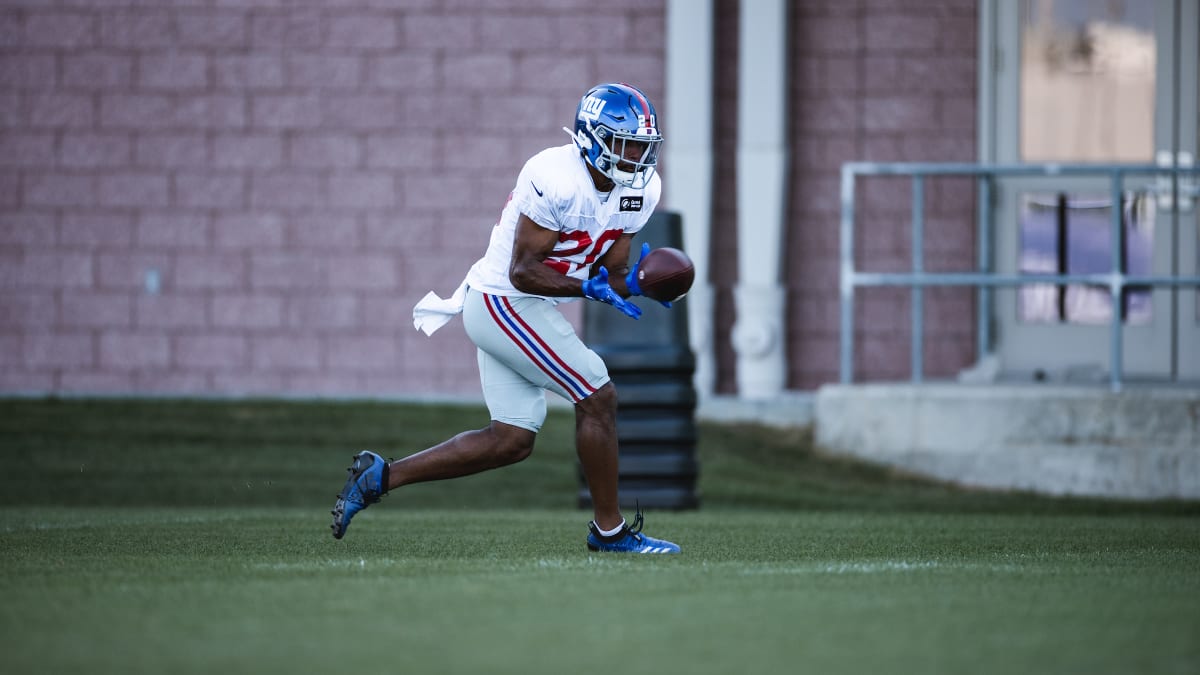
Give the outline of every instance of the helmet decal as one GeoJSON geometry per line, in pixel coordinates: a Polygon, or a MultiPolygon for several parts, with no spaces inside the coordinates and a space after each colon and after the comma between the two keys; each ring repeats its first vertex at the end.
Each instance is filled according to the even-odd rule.
{"type": "Polygon", "coordinates": [[[638,117],[639,119],[639,126],[646,127],[646,126],[653,127],[653,120],[654,114],[648,101],[642,93],[634,87],[630,87],[640,106],[641,112],[638,117]]]}
{"type": "Polygon", "coordinates": [[[598,121],[605,106],[604,100],[588,94],[581,102],[579,107],[578,118],[584,120],[594,122],[598,121]]]}

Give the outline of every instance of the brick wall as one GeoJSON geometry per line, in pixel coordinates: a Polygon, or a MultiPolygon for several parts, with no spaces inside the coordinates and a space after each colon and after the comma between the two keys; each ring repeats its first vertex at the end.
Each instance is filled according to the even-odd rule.
{"type": "Polygon", "coordinates": [[[714,48],[714,158],[714,186],[712,194],[711,278],[714,288],[714,343],[716,366],[716,391],[722,394],[735,394],[737,390],[736,373],[736,355],[731,338],[736,312],[733,293],[738,277],[737,195],[736,176],[738,98],[739,0],[714,0],[715,25],[714,48]]]}
{"type": "Polygon", "coordinates": [[[429,339],[411,329],[410,307],[430,288],[448,294],[480,253],[521,164],[538,149],[563,142],[579,94],[600,80],[626,80],[640,84],[656,100],[663,99],[663,2],[608,0],[600,14],[586,0],[171,0],[4,0],[0,5],[0,391],[9,392],[356,395],[478,393],[473,349],[457,321],[429,339]]]}
{"type": "MultiPolygon", "coordinates": [[[[846,161],[974,161],[976,156],[976,39],[977,3],[973,0],[805,0],[793,3],[789,21],[791,168],[784,281],[788,289],[787,332],[788,388],[811,389],[838,379],[840,166],[846,161]]],[[[715,170],[712,278],[716,288],[715,335],[718,392],[736,392],[736,357],[729,336],[737,316],[731,293],[737,281],[736,189],[737,67],[739,0],[716,0],[715,151],[720,159],[715,170]]],[[[908,181],[875,179],[860,182],[858,197],[858,268],[876,271],[910,271],[911,192],[908,181]]],[[[859,380],[901,379],[909,377],[909,292],[871,289],[857,294],[855,370],[859,380]]],[[[926,269],[940,271],[972,269],[975,249],[973,188],[959,179],[927,180],[926,211],[926,269]]],[[[925,373],[931,377],[949,377],[974,360],[974,303],[970,291],[937,289],[926,292],[925,373]]]]}
{"type": "MultiPolygon", "coordinates": [[[[594,82],[627,79],[663,101],[663,1],[614,0],[599,14],[587,0],[3,0],[0,4],[0,392],[404,395],[477,395],[473,348],[456,321],[430,339],[411,330],[410,307],[429,289],[448,294],[478,256],[519,167],[531,153],[561,141],[578,96],[594,82]]],[[[836,379],[838,168],[847,160],[972,161],[975,156],[975,0],[805,0],[792,5],[792,183],[787,248],[789,388],[810,389],[836,379]]],[[[734,392],[737,367],[728,335],[736,315],[731,293],[736,277],[737,0],[716,0],[716,108],[713,254],[708,272],[716,287],[715,329],[719,391],[734,392]]],[[[866,380],[908,376],[908,293],[870,290],[858,302],[856,369],[866,380]]],[[[859,190],[860,267],[908,269],[909,190],[904,182],[876,180],[859,190]]],[[[940,179],[929,183],[926,243],[929,269],[969,269],[975,246],[971,189],[961,182],[940,179]]],[[[941,290],[927,294],[927,373],[950,375],[973,357],[974,306],[968,291],[941,290]]]]}
{"type": "MultiPolygon", "coordinates": [[[[786,281],[789,291],[789,386],[806,390],[838,379],[838,327],[839,165],[847,161],[976,161],[976,39],[977,3],[973,0],[863,0],[847,2],[829,0],[795,3],[792,18],[792,184],[786,281]]],[[[857,267],[873,271],[911,271],[911,189],[909,180],[873,179],[860,182],[857,192],[857,267]]],[[[855,370],[859,379],[899,379],[909,377],[909,293],[905,290],[869,290],[857,294],[855,370]]],[[[973,269],[975,245],[973,186],[958,179],[927,180],[925,249],[926,269],[940,271],[973,269]]],[[[974,307],[971,291],[938,289],[926,292],[925,373],[932,377],[951,376],[974,360],[974,307]]]]}

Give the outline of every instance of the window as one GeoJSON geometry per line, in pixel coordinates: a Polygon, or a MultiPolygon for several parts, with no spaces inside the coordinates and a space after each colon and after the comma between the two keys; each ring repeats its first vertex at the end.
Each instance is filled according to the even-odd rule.
{"type": "Polygon", "coordinates": [[[1154,113],[1156,77],[1155,3],[1136,0],[1098,2],[1094,0],[1023,0],[1021,4],[1020,157],[1025,162],[1149,162],[1154,158],[1154,113]]]}

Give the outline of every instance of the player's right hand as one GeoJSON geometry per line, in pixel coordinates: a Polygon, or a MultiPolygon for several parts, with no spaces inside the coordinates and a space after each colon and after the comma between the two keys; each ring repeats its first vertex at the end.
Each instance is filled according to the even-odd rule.
{"type": "Polygon", "coordinates": [[[585,297],[614,306],[628,316],[635,319],[639,318],[642,312],[638,306],[622,298],[611,287],[608,282],[608,270],[602,265],[595,276],[582,282],[583,293],[585,297]]]}

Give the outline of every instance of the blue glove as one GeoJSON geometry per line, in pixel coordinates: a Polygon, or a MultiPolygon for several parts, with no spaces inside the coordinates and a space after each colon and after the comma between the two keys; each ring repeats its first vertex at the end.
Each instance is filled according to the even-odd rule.
{"type": "Polygon", "coordinates": [[[643,243],[639,257],[637,262],[626,276],[625,280],[627,288],[632,295],[643,295],[637,281],[637,275],[642,261],[651,249],[649,243],[643,243]]]}
{"type": "Polygon", "coordinates": [[[642,312],[636,305],[623,299],[611,287],[608,282],[608,270],[602,265],[596,276],[584,281],[582,285],[582,289],[585,297],[614,306],[628,316],[638,320],[642,312]]]}
{"type": "MultiPolygon", "coordinates": [[[[643,294],[637,281],[637,275],[642,261],[651,250],[650,243],[643,243],[638,260],[629,273],[626,275],[625,280],[627,288],[632,295],[642,296],[643,294]]],[[[657,301],[667,308],[671,308],[671,302],[667,301],[657,301]]]]}

